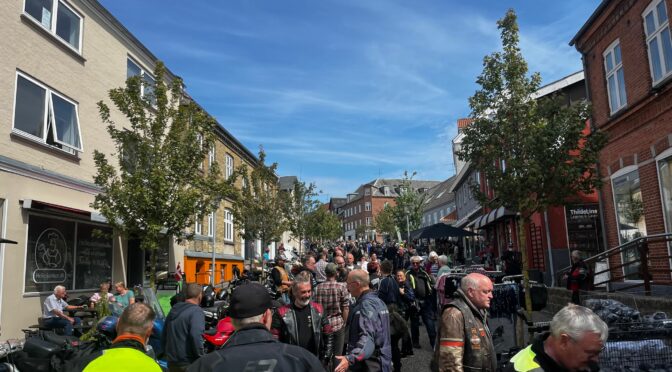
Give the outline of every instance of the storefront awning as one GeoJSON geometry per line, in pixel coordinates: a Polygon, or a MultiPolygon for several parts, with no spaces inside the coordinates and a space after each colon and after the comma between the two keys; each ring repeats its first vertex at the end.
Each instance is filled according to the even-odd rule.
{"type": "Polygon", "coordinates": [[[509,216],[515,216],[517,212],[514,212],[502,206],[490,212],[489,213],[478,218],[474,224],[474,229],[480,229],[502,218],[509,216]]]}
{"type": "Polygon", "coordinates": [[[98,213],[94,212],[47,202],[30,199],[22,199],[22,208],[25,209],[60,214],[77,215],[96,222],[107,223],[107,220],[103,216],[98,213]]]}

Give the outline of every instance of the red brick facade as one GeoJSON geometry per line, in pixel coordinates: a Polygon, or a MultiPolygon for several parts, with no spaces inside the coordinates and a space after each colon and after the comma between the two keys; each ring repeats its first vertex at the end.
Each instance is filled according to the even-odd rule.
{"type": "MultiPolygon", "coordinates": [[[[614,203],[612,180],[631,171],[638,170],[646,233],[650,235],[666,232],[657,161],[663,160],[661,154],[672,146],[672,75],[654,86],[647,48],[646,36],[642,13],[653,3],[658,4],[659,0],[604,1],[572,42],[583,56],[587,81],[593,106],[593,122],[597,128],[607,133],[609,141],[600,156],[600,173],[603,178],[602,199],[605,223],[607,248],[619,246],[619,232],[614,203]],[[603,54],[617,39],[620,44],[627,102],[624,108],[612,114],[610,110],[604,58],[603,54]]],[[[651,246],[651,256],[668,255],[668,247],[663,243],[651,246]]],[[[652,267],[669,268],[670,262],[666,259],[651,259],[652,267]]],[[[654,280],[669,281],[669,273],[654,273],[654,280]]],[[[668,16],[672,10],[672,0],[664,0],[668,16]]],[[[612,264],[620,264],[618,257],[613,257],[612,264]]]]}

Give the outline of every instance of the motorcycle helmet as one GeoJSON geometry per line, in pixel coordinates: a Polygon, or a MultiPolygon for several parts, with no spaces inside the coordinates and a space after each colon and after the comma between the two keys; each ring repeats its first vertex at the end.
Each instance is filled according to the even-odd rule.
{"type": "Polygon", "coordinates": [[[96,328],[99,333],[104,335],[113,340],[116,336],[116,325],[119,317],[113,316],[107,316],[98,323],[96,328]]]}
{"type": "Polygon", "coordinates": [[[201,301],[201,307],[210,307],[214,306],[215,297],[215,293],[213,288],[210,286],[206,286],[203,290],[203,295],[201,301]]]}

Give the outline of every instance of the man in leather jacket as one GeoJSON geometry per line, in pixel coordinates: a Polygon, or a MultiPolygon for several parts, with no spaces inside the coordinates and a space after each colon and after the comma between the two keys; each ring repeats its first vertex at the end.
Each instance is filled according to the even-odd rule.
{"type": "Polygon", "coordinates": [[[293,297],[293,302],[279,308],[273,317],[271,331],[281,342],[300,346],[318,357],[322,355],[323,349],[323,333],[329,328],[327,319],[323,315],[323,307],[318,303],[311,301],[312,292],[310,279],[306,275],[300,274],[293,283],[291,289],[293,297]]]}
{"type": "Polygon", "coordinates": [[[492,337],[487,325],[487,310],[490,306],[493,288],[492,282],[487,276],[473,272],[461,279],[460,288],[456,292],[456,299],[445,306],[442,312],[439,333],[439,345],[435,350],[434,360],[432,362],[432,371],[455,372],[471,371],[494,372],[497,366],[496,357],[492,337]]]}
{"type": "Polygon", "coordinates": [[[188,372],[235,371],[288,371],[309,372],[323,370],[320,362],[316,357],[306,350],[298,346],[281,343],[275,339],[269,331],[271,326],[274,305],[266,289],[260,283],[249,283],[238,287],[233,291],[230,302],[229,311],[235,331],[221,349],[200,358],[189,367],[188,372]]]}

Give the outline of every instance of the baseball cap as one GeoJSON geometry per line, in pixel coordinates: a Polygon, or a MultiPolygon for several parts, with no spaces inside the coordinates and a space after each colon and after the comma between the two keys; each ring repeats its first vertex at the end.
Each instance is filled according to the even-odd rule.
{"type": "Polygon", "coordinates": [[[268,292],[265,287],[258,283],[249,283],[240,286],[235,289],[232,294],[228,311],[231,317],[237,319],[242,319],[251,317],[262,314],[268,309],[273,308],[274,304],[268,292]]]}

